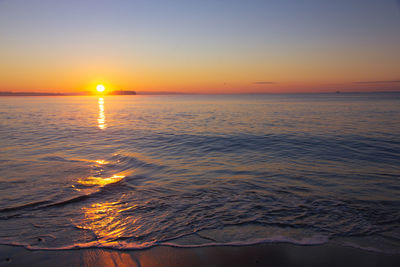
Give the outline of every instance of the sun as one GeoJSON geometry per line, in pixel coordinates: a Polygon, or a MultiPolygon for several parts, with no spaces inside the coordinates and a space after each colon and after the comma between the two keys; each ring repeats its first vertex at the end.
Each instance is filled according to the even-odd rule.
{"type": "Polygon", "coordinates": [[[99,92],[104,92],[105,88],[103,85],[100,84],[96,86],[96,90],[99,92]]]}

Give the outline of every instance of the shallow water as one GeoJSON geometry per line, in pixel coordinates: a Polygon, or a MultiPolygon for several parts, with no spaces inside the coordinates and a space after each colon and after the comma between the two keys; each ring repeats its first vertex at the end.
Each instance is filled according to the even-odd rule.
{"type": "Polygon", "coordinates": [[[178,246],[200,246],[214,244],[248,244],[262,242],[290,242],[300,244],[317,244],[329,241],[380,251],[399,253],[400,235],[400,94],[378,94],[243,95],[239,96],[124,96],[86,97],[0,97],[0,243],[23,245],[32,248],[59,248],[86,247],[141,248],[162,244],[178,246]]]}

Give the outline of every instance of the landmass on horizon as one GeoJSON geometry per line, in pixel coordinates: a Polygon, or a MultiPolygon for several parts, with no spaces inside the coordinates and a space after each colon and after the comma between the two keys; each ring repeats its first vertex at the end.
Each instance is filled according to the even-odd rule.
{"type": "Polygon", "coordinates": [[[192,95],[197,93],[180,92],[164,91],[141,91],[137,92],[135,91],[131,91],[115,90],[117,91],[113,91],[99,94],[100,93],[89,92],[91,91],[68,93],[63,93],[41,92],[29,92],[25,91],[21,92],[5,91],[0,91],[0,97],[3,96],[88,96],[111,95],[192,95]]]}
{"type": "MultiPolygon", "coordinates": [[[[60,93],[40,92],[22,92],[2,91],[4,92],[0,92],[0,96],[87,96],[100,95],[88,91],[80,93],[60,93]]],[[[131,91],[115,90],[117,91],[113,91],[105,93],[101,93],[101,95],[137,95],[136,91],[131,91]]]]}
{"type": "MultiPolygon", "coordinates": [[[[0,91],[0,97],[13,96],[95,96],[118,95],[202,95],[201,93],[176,92],[162,91],[113,91],[109,93],[96,94],[91,92],[73,93],[62,93],[40,92],[22,92],[4,91],[0,91]]],[[[220,95],[253,95],[257,94],[261,95],[288,94],[373,94],[400,93],[400,90],[396,91],[344,91],[336,90],[338,91],[322,92],[309,92],[287,93],[280,93],[258,92],[236,93],[223,93],[220,95]]],[[[207,92],[202,94],[207,96],[207,92]]]]}

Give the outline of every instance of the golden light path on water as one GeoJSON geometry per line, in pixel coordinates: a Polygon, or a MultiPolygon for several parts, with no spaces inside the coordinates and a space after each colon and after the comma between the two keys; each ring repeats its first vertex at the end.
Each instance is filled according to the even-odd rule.
{"type": "MultiPolygon", "coordinates": [[[[137,225],[135,226],[137,219],[132,216],[126,216],[126,211],[136,209],[136,205],[129,205],[120,201],[109,202],[111,201],[105,201],[91,204],[88,206],[81,209],[84,218],[74,222],[75,226],[82,229],[91,231],[96,237],[96,241],[92,241],[93,245],[99,245],[116,246],[118,242],[114,241],[126,234],[126,232],[129,227],[129,231],[135,231],[141,227],[141,225],[137,225]]],[[[117,183],[121,181],[125,178],[125,175],[120,174],[116,174],[105,178],[101,177],[90,177],[82,178],[77,180],[78,184],[82,186],[95,187],[95,193],[101,188],[108,185],[117,183]]],[[[104,162],[103,160],[97,160],[96,163],[100,164],[104,162]]],[[[77,188],[78,191],[84,191],[77,188]]],[[[85,192],[90,192],[90,190],[85,192]]]]}
{"type": "MultiPolygon", "coordinates": [[[[133,218],[132,216],[124,216],[120,214],[128,210],[135,209],[135,206],[124,206],[118,201],[115,202],[110,202],[96,203],[92,204],[88,207],[81,208],[83,212],[84,216],[82,221],[75,226],[82,229],[89,230],[95,234],[97,239],[97,242],[101,244],[109,243],[113,243],[113,241],[121,237],[125,234],[127,228],[134,231],[135,225],[137,218],[133,218]]],[[[136,230],[142,226],[138,225],[136,230]]]]}
{"type": "Polygon", "coordinates": [[[97,121],[98,121],[98,128],[102,130],[106,129],[107,125],[106,124],[106,119],[104,109],[104,98],[102,97],[101,96],[98,100],[99,109],[99,113],[97,121]]]}
{"type": "Polygon", "coordinates": [[[96,185],[102,187],[107,186],[105,185],[116,183],[124,179],[126,177],[123,175],[114,175],[112,176],[107,178],[99,177],[88,177],[83,179],[79,179],[78,182],[79,183],[82,185],[96,185]]]}
{"type": "MultiPolygon", "coordinates": [[[[132,215],[126,217],[126,211],[137,209],[136,205],[129,205],[120,199],[115,201],[108,201],[93,203],[85,207],[81,208],[82,218],[78,220],[74,220],[74,224],[78,228],[91,231],[96,236],[96,240],[90,242],[85,245],[93,245],[118,246],[118,244],[122,242],[116,241],[124,235],[128,229],[131,231],[135,231],[141,227],[137,222],[138,218],[133,217],[132,215]]],[[[73,186],[77,191],[84,192],[89,194],[97,192],[102,188],[108,185],[116,184],[122,181],[129,174],[124,172],[107,177],[91,176],[77,179],[77,186],[73,186]]],[[[110,162],[101,159],[93,161],[97,167],[101,168],[110,162]]],[[[99,100],[99,105],[104,102],[99,100]]]]}
{"type": "Polygon", "coordinates": [[[104,164],[108,164],[108,162],[104,160],[96,160],[95,162],[98,164],[103,165],[104,164]]]}
{"type": "MultiPolygon", "coordinates": [[[[132,206],[128,206],[119,201],[109,202],[110,201],[94,203],[82,209],[83,219],[74,222],[75,226],[82,229],[91,231],[96,237],[97,240],[89,243],[101,245],[115,246],[118,242],[114,241],[123,236],[128,227],[130,231],[135,231],[142,226],[136,223],[138,219],[131,216],[124,216],[120,214],[129,210],[136,209],[136,205],[132,206]]],[[[106,177],[91,176],[77,179],[78,187],[74,186],[77,191],[85,192],[87,193],[98,192],[99,188],[118,183],[124,179],[126,173],[121,173],[106,177]],[[86,189],[78,188],[80,186],[88,187],[86,189]]],[[[99,129],[103,130],[107,128],[104,106],[104,98],[99,96],[98,100],[99,112],[97,121],[99,129]]],[[[109,162],[100,158],[99,160],[92,161],[99,167],[108,164],[109,162]]]]}

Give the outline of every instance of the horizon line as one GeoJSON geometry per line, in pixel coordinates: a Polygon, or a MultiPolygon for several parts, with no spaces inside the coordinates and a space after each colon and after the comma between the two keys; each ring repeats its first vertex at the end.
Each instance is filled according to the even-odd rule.
{"type": "Polygon", "coordinates": [[[57,92],[29,92],[23,91],[19,92],[9,91],[0,91],[0,97],[13,96],[107,96],[120,95],[124,96],[141,95],[279,95],[286,94],[284,95],[295,94],[362,94],[385,93],[400,93],[400,88],[395,90],[389,90],[381,91],[377,90],[373,91],[328,91],[312,92],[308,91],[298,92],[240,92],[212,93],[181,92],[157,91],[123,91],[126,92],[135,92],[131,94],[117,94],[112,92],[120,92],[120,90],[111,92],[112,93],[99,94],[87,92],[61,93],[57,92]]]}

